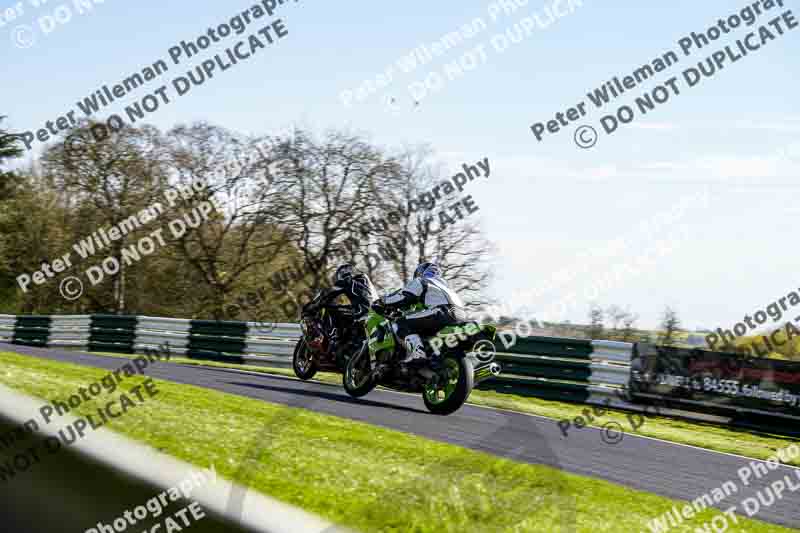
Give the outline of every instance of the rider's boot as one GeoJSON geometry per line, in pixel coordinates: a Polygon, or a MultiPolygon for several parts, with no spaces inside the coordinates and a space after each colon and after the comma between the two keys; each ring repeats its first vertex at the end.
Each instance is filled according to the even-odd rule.
{"type": "Polygon", "coordinates": [[[420,336],[415,334],[405,337],[404,342],[406,354],[404,359],[399,362],[404,363],[409,363],[415,361],[420,361],[427,360],[427,355],[425,351],[423,342],[420,336]]]}

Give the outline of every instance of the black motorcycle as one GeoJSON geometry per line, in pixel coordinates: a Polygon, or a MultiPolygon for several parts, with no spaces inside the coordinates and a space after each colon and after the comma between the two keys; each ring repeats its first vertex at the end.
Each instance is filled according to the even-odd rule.
{"type": "MultiPolygon", "coordinates": [[[[345,305],[325,304],[314,310],[309,309],[310,303],[303,305],[300,318],[302,334],[295,347],[293,358],[293,369],[297,377],[303,380],[309,380],[319,371],[343,373],[348,361],[352,355],[359,352],[365,340],[363,324],[357,321],[366,314],[368,308],[363,309],[361,315],[355,312],[353,307],[345,305]]],[[[361,274],[354,277],[352,291],[356,295],[362,296],[365,302],[371,302],[375,299],[377,292],[367,276],[361,274]]],[[[319,297],[319,292],[313,301],[319,297]]]]}

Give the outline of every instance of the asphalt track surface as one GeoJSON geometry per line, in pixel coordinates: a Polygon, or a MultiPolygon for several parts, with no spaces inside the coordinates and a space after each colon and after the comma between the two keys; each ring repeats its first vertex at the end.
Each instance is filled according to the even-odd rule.
{"type": "MultiPolygon", "coordinates": [[[[736,504],[738,514],[744,514],[741,501],[788,475],[797,487],[800,483],[800,470],[783,466],[744,487],[737,474],[738,469],[754,460],[627,434],[614,445],[604,442],[601,430],[590,428],[570,431],[565,438],[554,420],[545,418],[468,405],[448,417],[434,416],[427,412],[420,396],[377,390],[360,399],[352,399],[338,386],[228,369],[166,363],[156,363],[146,369],[144,373],[158,379],[208,388],[278,404],[293,406],[393,429],[527,463],[551,466],[563,471],[599,479],[678,500],[691,501],[732,480],[740,490],[717,505],[722,510],[736,504]]],[[[33,348],[0,343],[0,350],[112,370],[125,364],[121,359],[60,350],[33,348]]],[[[787,491],[769,507],[763,506],[754,519],[800,529],[800,491],[787,491]]],[[[643,523],[642,531],[650,531],[643,523]]]]}

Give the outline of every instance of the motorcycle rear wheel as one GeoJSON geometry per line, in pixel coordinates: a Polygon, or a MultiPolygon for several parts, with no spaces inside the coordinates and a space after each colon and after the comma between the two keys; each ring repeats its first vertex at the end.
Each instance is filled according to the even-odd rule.
{"type": "Polygon", "coordinates": [[[426,385],[422,395],[426,407],[431,413],[439,415],[448,415],[459,409],[467,400],[474,386],[474,368],[470,359],[448,357],[441,361],[447,376],[444,382],[440,383],[435,387],[426,385]]]}

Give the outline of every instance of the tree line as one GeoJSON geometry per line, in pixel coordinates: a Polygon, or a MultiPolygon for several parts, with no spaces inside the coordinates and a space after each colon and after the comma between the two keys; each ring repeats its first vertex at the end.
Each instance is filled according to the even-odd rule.
{"type": "Polygon", "coordinates": [[[480,304],[490,276],[486,264],[491,248],[480,228],[469,218],[431,233],[429,220],[437,214],[424,209],[381,218],[441,181],[442,167],[429,147],[384,148],[360,134],[338,130],[318,132],[300,128],[279,135],[248,136],[205,122],[176,126],[165,132],[151,126],[127,127],[95,136],[99,123],[84,121],[23,168],[8,170],[23,154],[16,134],[0,129],[0,314],[135,314],[184,318],[297,320],[297,305],[328,284],[338,263],[349,260],[368,273],[379,288],[390,289],[407,280],[420,260],[438,260],[454,287],[471,303],[480,304]],[[82,260],[72,247],[99,230],[117,227],[159,202],[165,212],[154,222],[130,229],[93,257],[82,260]],[[83,295],[73,300],[63,297],[58,278],[21,290],[16,277],[36,271],[69,252],[74,263],[58,277],[77,276],[83,283],[83,295]],[[187,217],[209,201],[220,207],[180,235],[164,230],[155,249],[133,261],[129,250],[169,221],[187,217]],[[106,257],[114,259],[120,267],[95,285],[86,280],[85,269],[106,257]],[[372,218],[382,220],[366,238],[357,228],[372,218]],[[235,305],[246,294],[259,294],[257,305],[235,305]],[[183,194],[194,184],[202,185],[191,194],[183,194]],[[170,193],[174,206],[163,200],[170,193]],[[351,246],[355,235],[360,246],[351,246]]]}
{"type": "MultiPolygon", "coordinates": [[[[638,341],[653,342],[663,346],[692,348],[738,355],[745,358],[764,358],[800,361],[800,334],[800,330],[789,323],[785,326],[774,327],[761,335],[745,336],[735,339],[732,343],[729,339],[710,347],[705,341],[701,344],[685,342],[684,338],[688,333],[682,326],[682,322],[676,310],[669,306],[664,307],[656,334],[634,328],[639,316],[617,305],[612,305],[605,309],[593,302],[588,311],[589,324],[586,329],[586,335],[590,338],[634,342],[638,341]]],[[[709,332],[697,332],[703,337],[709,332]]]]}

